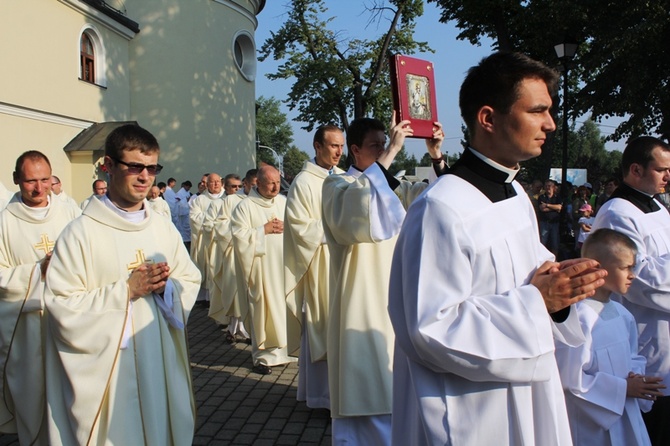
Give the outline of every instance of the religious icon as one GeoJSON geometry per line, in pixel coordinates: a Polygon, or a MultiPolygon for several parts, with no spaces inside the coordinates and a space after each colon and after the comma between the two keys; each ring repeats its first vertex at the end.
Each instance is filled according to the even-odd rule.
{"type": "Polygon", "coordinates": [[[407,74],[406,79],[410,102],[409,113],[411,118],[415,119],[432,120],[430,97],[428,93],[429,89],[429,80],[425,77],[411,74],[407,74]]]}

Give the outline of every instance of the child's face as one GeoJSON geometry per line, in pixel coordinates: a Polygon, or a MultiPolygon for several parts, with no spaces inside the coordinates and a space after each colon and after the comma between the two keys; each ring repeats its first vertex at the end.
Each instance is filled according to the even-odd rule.
{"type": "Polygon", "coordinates": [[[589,218],[591,216],[592,212],[592,210],[585,210],[581,211],[583,216],[586,218],[589,218]]]}
{"type": "Polygon", "coordinates": [[[601,263],[601,267],[605,269],[608,274],[605,278],[605,284],[602,286],[609,291],[619,294],[625,294],[631,285],[632,281],[635,277],[633,273],[633,269],[635,265],[635,255],[632,250],[625,248],[620,248],[613,253],[607,260],[601,263]]]}

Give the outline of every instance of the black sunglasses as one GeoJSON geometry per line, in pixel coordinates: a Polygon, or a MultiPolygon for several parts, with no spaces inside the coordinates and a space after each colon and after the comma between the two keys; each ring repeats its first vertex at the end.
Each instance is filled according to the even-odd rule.
{"type": "Polygon", "coordinates": [[[111,158],[116,162],[123,165],[127,166],[128,168],[127,170],[129,174],[137,175],[142,173],[143,170],[146,169],[149,175],[156,175],[161,173],[163,166],[159,164],[151,165],[146,165],[138,163],[127,163],[121,160],[115,158],[111,158]]]}

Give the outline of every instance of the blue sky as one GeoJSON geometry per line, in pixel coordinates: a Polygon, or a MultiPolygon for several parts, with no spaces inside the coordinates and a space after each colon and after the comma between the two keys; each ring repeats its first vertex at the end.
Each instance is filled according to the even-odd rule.
{"type": "MultiPolygon", "coordinates": [[[[433,61],[435,69],[438,116],[444,127],[446,136],[442,152],[456,153],[462,151],[460,144],[462,123],[458,106],[458,90],[467,70],[492,52],[491,40],[483,40],[481,46],[474,46],[467,42],[457,40],[458,31],[453,22],[445,24],[439,22],[439,11],[434,3],[426,3],[424,9],[424,15],[417,20],[415,40],[428,42],[434,53],[418,53],[412,56],[433,61]]],[[[371,4],[371,0],[358,2],[327,0],[327,17],[336,17],[329,29],[342,32],[342,38],[369,38],[380,35],[388,28],[388,22],[367,24],[370,15],[365,10],[365,4],[371,4]]],[[[256,31],[256,44],[259,49],[273,30],[277,31],[285,21],[287,8],[285,0],[268,0],[264,9],[258,16],[259,25],[256,31]]],[[[256,96],[274,97],[280,100],[285,100],[292,84],[292,80],[271,81],[267,79],[266,74],[274,72],[279,64],[272,59],[257,63],[256,96]]],[[[312,154],[312,135],[300,128],[303,124],[291,121],[294,131],[295,144],[303,151],[312,154]]],[[[425,151],[425,144],[422,140],[408,139],[406,145],[408,151],[420,159],[425,151]]],[[[292,121],[297,114],[284,105],[283,110],[292,121]]],[[[614,129],[601,125],[602,135],[610,134],[614,129]]],[[[621,149],[622,144],[608,143],[608,147],[621,149]]]]}

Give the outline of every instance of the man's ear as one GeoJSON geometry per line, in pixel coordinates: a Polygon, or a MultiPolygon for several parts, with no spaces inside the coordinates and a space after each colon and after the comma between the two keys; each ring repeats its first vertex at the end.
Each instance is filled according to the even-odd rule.
{"type": "Polygon", "coordinates": [[[478,111],[476,115],[476,120],[478,125],[485,131],[491,133],[495,132],[495,125],[494,121],[495,115],[495,111],[492,107],[488,106],[482,106],[478,111]]]}

